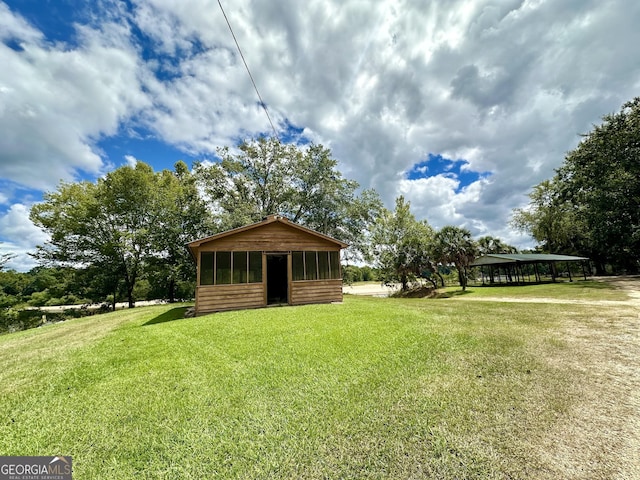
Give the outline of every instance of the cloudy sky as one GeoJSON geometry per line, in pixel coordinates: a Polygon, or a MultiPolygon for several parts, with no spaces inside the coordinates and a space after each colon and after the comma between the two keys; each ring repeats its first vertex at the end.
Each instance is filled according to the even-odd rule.
{"type": "MultiPolygon", "coordinates": [[[[280,135],[314,141],[330,147],[344,175],[378,191],[389,208],[400,193],[410,200],[414,214],[438,228],[448,223],[467,227],[477,236],[491,234],[518,246],[532,246],[531,240],[508,227],[512,209],[525,205],[530,187],[549,177],[592,125],[640,93],[640,2],[621,0],[424,0],[420,1],[306,0],[221,0],[266,105],[280,135]]],[[[269,132],[270,128],[217,2],[213,0],[0,0],[0,251],[19,254],[10,266],[22,271],[35,265],[25,253],[47,238],[28,221],[29,207],[62,180],[94,179],[116,167],[141,159],[159,169],[172,167],[176,160],[215,159],[216,148],[269,132]]]]}

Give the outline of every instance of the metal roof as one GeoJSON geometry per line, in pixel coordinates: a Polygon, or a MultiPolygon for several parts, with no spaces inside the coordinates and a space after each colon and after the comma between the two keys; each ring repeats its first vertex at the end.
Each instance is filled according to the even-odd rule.
{"type": "Polygon", "coordinates": [[[532,263],[571,261],[577,261],[588,260],[588,257],[582,257],[565,255],[551,254],[487,254],[475,260],[470,266],[477,266],[503,264],[532,263]]]}

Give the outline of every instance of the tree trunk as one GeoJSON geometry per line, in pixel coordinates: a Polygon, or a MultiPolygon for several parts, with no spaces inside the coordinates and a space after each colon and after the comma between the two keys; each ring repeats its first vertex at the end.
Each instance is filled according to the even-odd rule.
{"type": "Polygon", "coordinates": [[[168,293],[169,299],[169,303],[175,303],[175,297],[176,283],[174,278],[173,277],[169,280],[168,293]]]}
{"type": "Polygon", "coordinates": [[[135,304],[133,296],[133,286],[129,286],[128,284],[127,288],[128,304],[128,308],[134,308],[135,306],[135,304]]]}
{"type": "Polygon", "coordinates": [[[406,292],[408,289],[408,279],[407,275],[402,275],[401,277],[402,291],[406,292]]]}
{"type": "Polygon", "coordinates": [[[462,267],[457,266],[458,275],[459,279],[459,283],[462,288],[463,291],[467,290],[466,289],[466,277],[464,271],[462,267]]]}

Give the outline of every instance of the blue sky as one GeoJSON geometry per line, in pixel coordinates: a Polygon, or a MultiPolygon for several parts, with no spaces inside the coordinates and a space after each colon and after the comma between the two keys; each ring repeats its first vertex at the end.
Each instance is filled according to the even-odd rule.
{"type": "MultiPolygon", "coordinates": [[[[410,200],[414,214],[437,228],[450,223],[468,228],[477,236],[491,234],[517,246],[531,246],[532,240],[508,226],[512,210],[526,204],[529,188],[550,176],[586,131],[640,92],[640,28],[640,4],[624,1],[569,0],[562,2],[467,0],[395,1],[318,0],[313,2],[236,0],[222,3],[281,139],[302,145],[315,141],[331,148],[343,174],[367,188],[375,188],[389,208],[399,194],[410,200]]],[[[29,208],[62,181],[95,180],[109,170],[140,159],[158,169],[171,168],[176,161],[215,160],[216,150],[271,131],[216,0],[46,0],[0,1],[0,179],[0,251],[17,254],[11,266],[22,271],[35,265],[27,253],[47,237],[28,221],[29,208]]]]}

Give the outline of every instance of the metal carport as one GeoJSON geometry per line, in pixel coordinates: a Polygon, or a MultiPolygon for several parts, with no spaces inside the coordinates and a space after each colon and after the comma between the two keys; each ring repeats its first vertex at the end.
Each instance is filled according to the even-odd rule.
{"type": "Polygon", "coordinates": [[[569,266],[569,262],[582,262],[583,272],[585,280],[587,276],[585,264],[589,259],[586,257],[552,254],[487,254],[475,260],[469,267],[481,267],[483,285],[485,282],[484,267],[488,267],[490,272],[489,278],[493,284],[495,268],[498,270],[498,276],[500,280],[500,269],[504,269],[507,279],[507,283],[525,283],[524,274],[522,267],[526,265],[533,265],[536,282],[540,283],[542,280],[539,272],[538,265],[542,264],[546,264],[550,265],[551,279],[555,282],[557,275],[557,263],[566,262],[567,270],[570,281],[574,281],[573,280],[569,266]],[[511,280],[515,275],[516,281],[511,280]]]}

